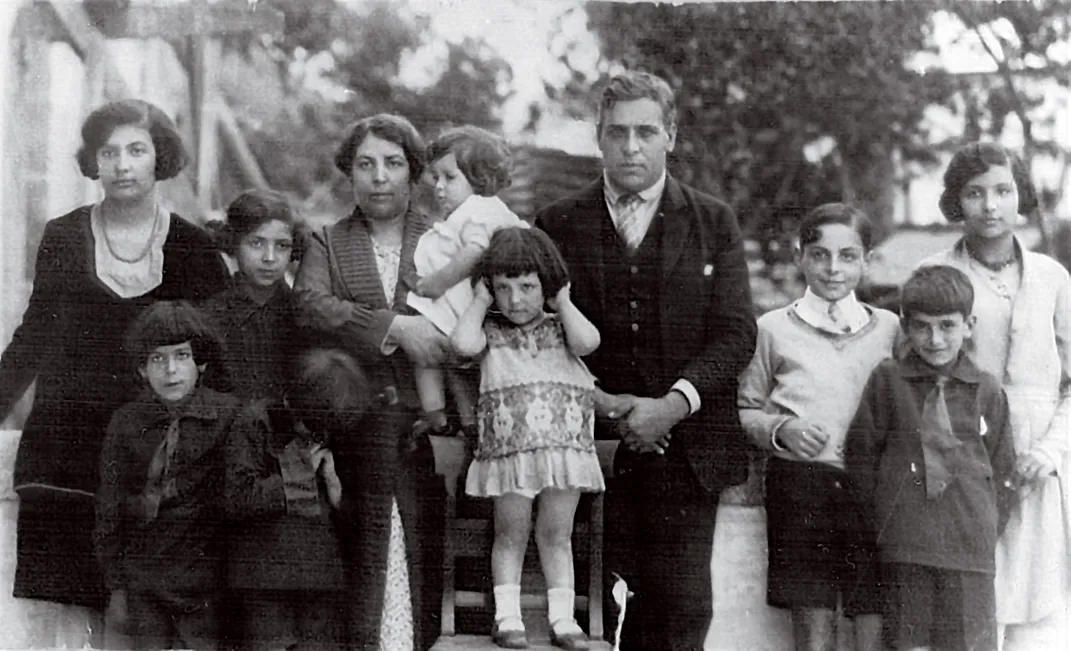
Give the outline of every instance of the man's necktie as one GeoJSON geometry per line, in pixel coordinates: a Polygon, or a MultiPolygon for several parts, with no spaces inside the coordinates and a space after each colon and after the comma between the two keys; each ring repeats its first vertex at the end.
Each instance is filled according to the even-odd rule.
{"type": "Polygon", "coordinates": [[[924,402],[920,432],[925,466],[925,482],[928,499],[938,499],[953,479],[948,469],[946,456],[948,451],[962,445],[953,432],[945,396],[945,386],[947,378],[939,376],[934,387],[928,394],[924,402]]]}
{"type": "Polygon", "coordinates": [[[617,202],[618,217],[617,224],[617,231],[624,241],[630,253],[635,252],[642,242],[646,233],[646,229],[640,219],[643,202],[642,197],[636,193],[629,193],[621,196],[617,202]]]}
{"type": "Polygon", "coordinates": [[[160,502],[164,499],[173,496],[175,492],[175,486],[174,481],[169,472],[178,441],[180,419],[175,418],[169,425],[163,439],[154,452],[148,469],[146,486],[144,492],[146,509],[145,516],[147,520],[153,520],[157,516],[160,502]]]}

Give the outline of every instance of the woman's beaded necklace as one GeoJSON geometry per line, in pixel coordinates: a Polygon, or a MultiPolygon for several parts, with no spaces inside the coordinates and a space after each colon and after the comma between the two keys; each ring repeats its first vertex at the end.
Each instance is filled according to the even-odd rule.
{"type": "Polygon", "coordinates": [[[970,258],[985,268],[995,273],[999,273],[1017,261],[1017,256],[1014,247],[1010,256],[1004,260],[996,262],[991,262],[983,259],[974,252],[970,246],[966,246],[967,252],[970,258]]]}
{"type": "Polygon", "coordinates": [[[154,210],[153,225],[146,242],[139,254],[133,258],[124,257],[118,253],[109,236],[107,225],[108,221],[103,214],[103,205],[101,208],[101,230],[105,244],[111,256],[118,260],[127,264],[134,264],[143,260],[151,252],[159,225],[159,212],[154,210]]]}

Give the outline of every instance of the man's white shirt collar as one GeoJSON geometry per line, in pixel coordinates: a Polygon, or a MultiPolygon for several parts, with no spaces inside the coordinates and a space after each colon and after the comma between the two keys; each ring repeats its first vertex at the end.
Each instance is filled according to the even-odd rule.
{"type": "MultiPolygon", "coordinates": [[[[667,174],[665,169],[657,181],[653,185],[646,189],[637,193],[645,203],[656,201],[660,198],[666,185],[667,174]]],[[[620,191],[612,185],[608,175],[604,171],[604,193],[609,205],[613,208],[616,208],[618,202],[622,196],[630,193],[620,191]]]]}

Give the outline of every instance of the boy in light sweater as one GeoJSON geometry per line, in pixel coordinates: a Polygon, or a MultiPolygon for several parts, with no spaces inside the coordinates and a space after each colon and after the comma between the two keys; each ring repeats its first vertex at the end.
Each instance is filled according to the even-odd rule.
{"type": "Polygon", "coordinates": [[[764,314],[758,321],[757,349],[749,366],[741,376],[738,397],[741,423],[756,446],[774,452],[766,472],[766,502],[769,563],[767,601],[770,605],[791,610],[796,649],[831,648],[837,643],[838,603],[853,621],[856,651],[878,651],[880,643],[881,608],[876,551],[861,504],[851,489],[843,457],[843,442],[867,378],[874,367],[891,354],[899,327],[895,314],[861,304],[853,293],[865,273],[872,232],[867,218],[855,208],[837,203],[822,205],[810,212],[801,225],[797,261],[809,286],[805,295],[791,306],[764,314]]]}

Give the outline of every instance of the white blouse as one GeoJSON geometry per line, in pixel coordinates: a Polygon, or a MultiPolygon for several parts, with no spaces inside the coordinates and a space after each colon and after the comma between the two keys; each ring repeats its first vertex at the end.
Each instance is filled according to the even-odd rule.
{"type": "Polygon", "coordinates": [[[129,260],[117,256],[110,246],[100,202],[91,207],[90,220],[91,230],[94,241],[95,274],[109,289],[122,298],[131,298],[145,295],[161,284],[163,279],[164,244],[168,236],[170,225],[170,214],[157,204],[153,229],[142,253],[137,259],[129,260]]]}

